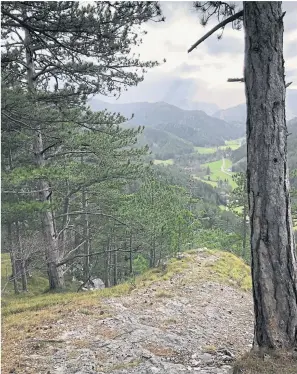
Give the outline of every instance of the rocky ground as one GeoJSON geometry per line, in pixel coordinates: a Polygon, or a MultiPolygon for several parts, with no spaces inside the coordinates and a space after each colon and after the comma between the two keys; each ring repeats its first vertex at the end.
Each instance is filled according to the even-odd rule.
{"type": "Polygon", "coordinates": [[[128,295],[104,300],[100,305],[82,310],[75,310],[48,326],[43,326],[23,342],[18,366],[10,369],[7,373],[88,374],[101,374],[105,373],[122,374],[174,374],[196,372],[202,374],[227,374],[232,372],[231,366],[235,357],[250,348],[253,334],[252,297],[249,293],[216,281],[201,281],[197,275],[197,263],[201,267],[218,258],[199,251],[195,254],[195,262],[181,274],[173,275],[169,280],[156,282],[148,286],[137,288],[128,295]]]}

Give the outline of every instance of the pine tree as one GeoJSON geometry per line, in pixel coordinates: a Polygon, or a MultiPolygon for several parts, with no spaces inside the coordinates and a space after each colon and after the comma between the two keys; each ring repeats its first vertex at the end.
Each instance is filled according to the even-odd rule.
{"type": "MultiPolygon", "coordinates": [[[[122,90],[143,80],[143,73],[149,68],[157,65],[157,62],[141,62],[137,56],[131,56],[131,49],[141,43],[139,27],[144,22],[151,20],[162,20],[159,5],[153,2],[99,2],[85,6],[77,2],[7,2],[2,4],[2,37],[4,44],[1,60],[3,83],[15,91],[22,90],[27,104],[25,120],[22,115],[24,111],[17,112],[13,107],[5,107],[4,117],[8,120],[30,130],[31,152],[36,169],[39,175],[37,187],[40,203],[48,207],[41,212],[43,230],[46,243],[46,256],[50,286],[51,290],[64,286],[62,267],[57,266],[62,255],[54,212],[53,202],[55,198],[51,185],[52,173],[59,174],[60,168],[50,168],[48,160],[60,153],[61,146],[68,147],[67,128],[69,123],[78,124],[82,127],[91,123],[84,117],[90,113],[82,106],[89,95],[98,93],[119,95],[122,90]],[[79,121],[74,115],[80,110],[79,121]]],[[[92,117],[92,123],[102,125],[103,115],[100,119],[92,117]]],[[[111,115],[108,122],[109,131],[113,125],[111,115]]],[[[85,153],[81,144],[80,149],[72,152],[85,153]]]]}
{"type": "Polygon", "coordinates": [[[249,211],[251,230],[251,247],[253,290],[255,318],[254,350],[294,349],[297,343],[297,274],[295,244],[292,223],[287,160],[287,132],[285,114],[285,94],[286,86],[284,72],[283,47],[283,16],[281,2],[251,2],[243,2],[243,10],[237,11],[236,5],[223,2],[196,2],[195,6],[202,16],[202,24],[206,24],[212,15],[216,15],[221,22],[190,48],[189,53],[214,32],[225,27],[230,22],[234,28],[240,29],[243,21],[245,32],[245,65],[244,78],[234,80],[245,82],[247,105],[247,189],[249,201],[249,211]]]}

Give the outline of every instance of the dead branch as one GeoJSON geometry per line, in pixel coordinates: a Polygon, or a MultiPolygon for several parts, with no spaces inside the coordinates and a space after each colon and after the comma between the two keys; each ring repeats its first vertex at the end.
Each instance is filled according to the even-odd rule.
{"type": "Polygon", "coordinates": [[[242,10],[238,12],[224,20],[217,25],[207,33],[194,44],[191,47],[188,51],[188,54],[211,35],[219,29],[223,27],[229,23],[243,16],[243,10],[242,10]]]}
{"type": "Polygon", "coordinates": [[[230,78],[226,81],[229,82],[245,82],[244,78],[230,78]]]}

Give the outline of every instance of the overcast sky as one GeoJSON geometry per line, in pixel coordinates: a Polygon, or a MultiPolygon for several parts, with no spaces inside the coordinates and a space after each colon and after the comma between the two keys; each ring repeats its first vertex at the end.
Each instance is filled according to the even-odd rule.
{"type": "MultiPolygon", "coordinates": [[[[143,39],[143,44],[138,49],[142,60],[155,60],[162,61],[165,57],[167,62],[147,73],[143,82],[136,87],[130,88],[117,102],[147,101],[152,102],[164,100],[172,94],[178,97],[185,98],[195,101],[215,103],[222,109],[243,103],[245,99],[244,92],[244,85],[240,83],[227,83],[226,80],[231,77],[243,77],[244,32],[233,30],[230,24],[226,26],[222,40],[217,39],[217,33],[210,37],[190,54],[186,53],[189,47],[214,26],[215,21],[210,22],[205,28],[200,25],[198,14],[193,8],[193,2],[165,2],[161,1],[161,7],[166,19],[164,23],[149,23],[144,26],[148,33],[143,39]]],[[[284,52],[287,81],[295,81],[291,88],[297,88],[297,1],[285,1],[282,8],[287,11],[284,21],[285,26],[284,43],[284,52]]]]}

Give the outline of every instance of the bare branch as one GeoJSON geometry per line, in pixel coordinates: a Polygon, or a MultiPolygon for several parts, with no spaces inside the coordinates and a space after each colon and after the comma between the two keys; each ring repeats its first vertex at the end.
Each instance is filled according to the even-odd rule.
{"type": "Polygon", "coordinates": [[[217,25],[207,33],[194,44],[193,45],[188,51],[188,54],[211,35],[219,29],[223,27],[229,23],[243,16],[243,10],[242,10],[238,12],[224,20],[217,25]]]}
{"type": "MultiPolygon", "coordinates": [[[[77,258],[82,258],[91,257],[108,253],[121,252],[131,253],[130,249],[126,250],[120,249],[122,248],[117,248],[117,249],[106,251],[101,251],[88,254],[79,254],[72,257],[69,257],[63,260],[56,265],[58,267],[59,267],[66,264],[68,262],[77,258]]],[[[139,246],[134,250],[133,249],[132,253],[138,252],[139,250],[139,246]]],[[[69,252],[70,253],[74,252],[73,251],[69,252]]],[[[83,244],[82,242],[80,245],[83,244]]]]}
{"type": "Polygon", "coordinates": [[[289,87],[293,82],[288,82],[290,83],[285,84],[285,88],[289,87]]]}
{"type": "Polygon", "coordinates": [[[78,211],[74,211],[64,214],[60,214],[62,215],[55,216],[56,219],[62,217],[66,215],[79,215],[83,214],[92,215],[97,215],[105,217],[110,218],[121,224],[125,226],[129,226],[127,224],[121,221],[115,217],[114,217],[111,215],[106,214],[99,212],[92,212],[78,211]]]}
{"type": "Polygon", "coordinates": [[[245,82],[245,79],[243,78],[230,78],[226,81],[229,82],[245,82]]]}
{"type": "Polygon", "coordinates": [[[47,189],[34,190],[30,191],[6,191],[8,190],[1,191],[2,193],[9,194],[27,194],[38,193],[46,191],[49,191],[49,188],[45,188],[47,189]]]}

